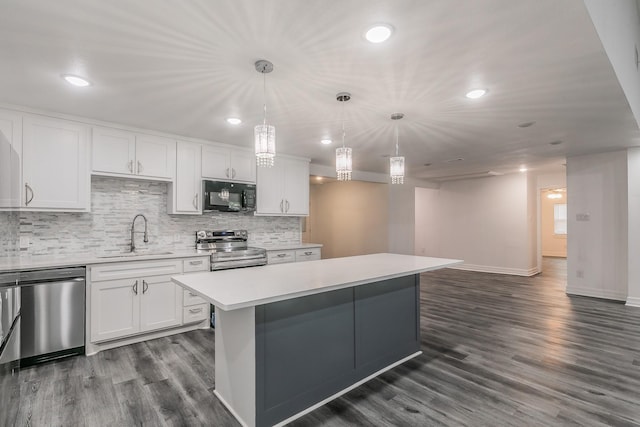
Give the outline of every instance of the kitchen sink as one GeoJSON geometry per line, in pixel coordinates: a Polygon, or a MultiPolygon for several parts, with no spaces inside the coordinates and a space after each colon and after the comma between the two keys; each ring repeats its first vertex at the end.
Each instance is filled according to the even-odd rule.
{"type": "Polygon", "coordinates": [[[113,258],[127,258],[145,256],[168,255],[172,254],[174,252],[165,251],[160,252],[140,252],[124,253],[109,255],[101,255],[96,257],[102,259],[113,258]]]}

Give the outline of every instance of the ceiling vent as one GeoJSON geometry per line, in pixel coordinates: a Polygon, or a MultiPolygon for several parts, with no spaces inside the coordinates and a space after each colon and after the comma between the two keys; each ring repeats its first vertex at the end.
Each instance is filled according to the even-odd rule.
{"type": "Polygon", "coordinates": [[[429,180],[439,182],[451,181],[458,180],[473,179],[504,175],[505,174],[493,171],[483,171],[483,172],[464,174],[444,176],[439,177],[427,178],[429,180]]]}

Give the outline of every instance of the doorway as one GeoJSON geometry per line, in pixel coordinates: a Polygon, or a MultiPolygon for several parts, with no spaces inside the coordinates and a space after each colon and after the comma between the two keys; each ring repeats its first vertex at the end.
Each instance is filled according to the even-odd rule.
{"type": "Polygon", "coordinates": [[[541,257],[548,257],[567,258],[567,195],[566,188],[550,188],[540,190],[540,231],[541,257]]]}

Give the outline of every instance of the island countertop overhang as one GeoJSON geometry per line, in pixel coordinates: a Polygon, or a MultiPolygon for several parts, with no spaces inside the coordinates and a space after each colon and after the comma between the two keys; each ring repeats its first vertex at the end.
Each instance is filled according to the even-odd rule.
{"type": "Polygon", "coordinates": [[[283,264],[270,265],[248,268],[185,274],[171,277],[173,281],[188,290],[195,293],[220,309],[227,311],[260,305],[390,279],[452,266],[462,263],[462,260],[382,253],[376,254],[283,264]]]}

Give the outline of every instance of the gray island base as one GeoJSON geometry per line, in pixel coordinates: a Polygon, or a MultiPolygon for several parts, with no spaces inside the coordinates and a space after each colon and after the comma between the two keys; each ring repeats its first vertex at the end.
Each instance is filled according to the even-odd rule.
{"type": "Polygon", "coordinates": [[[420,272],[451,266],[462,261],[391,254],[370,255],[188,275],[174,277],[175,282],[216,304],[215,363],[215,394],[243,425],[260,427],[285,424],[305,414],[380,374],[420,354],[420,272]],[[250,304],[228,290],[229,286],[253,283],[246,280],[260,280],[262,291],[249,298],[250,304]]]}

